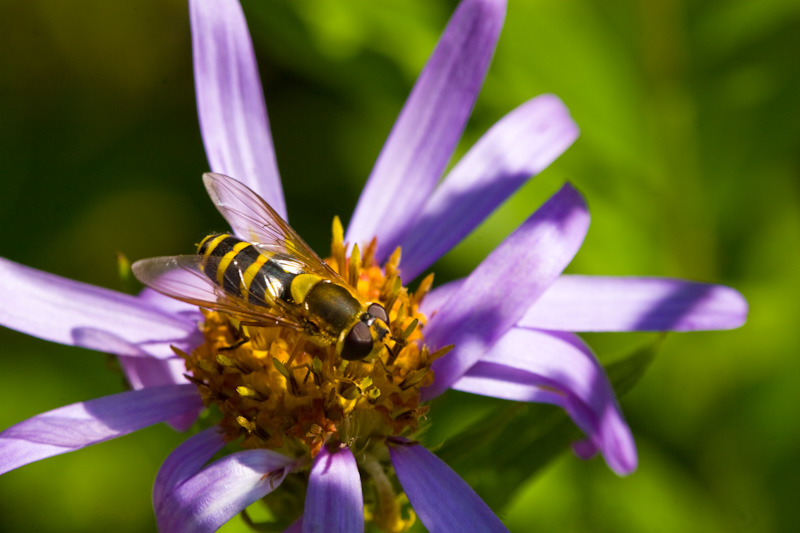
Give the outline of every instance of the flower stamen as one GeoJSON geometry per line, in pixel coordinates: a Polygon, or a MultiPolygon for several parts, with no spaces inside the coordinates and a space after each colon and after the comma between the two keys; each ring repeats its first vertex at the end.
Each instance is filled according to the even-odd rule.
{"type": "Polygon", "coordinates": [[[419,403],[419,388],[433,381],[430,364],[445,351],[431,352],[424,343],[424,328],[427,318],[419,312],[419,305],[431,286],[433,276],[428,276],[413,295],[402,285],[399,269],[401,250],[397,248],[382,268],[373,261],[377,243],[374,239],[362,253],[357,245],[347,257],[341,222],[335,217],[332,227],[331,255],[328,263],[358,294],[362,301],[379,304],[386,311],[387,337],[378,340],[386,347],[361,360],[342,360],[333,346],[317,343],[305,330],[277,325],[268,327],[243,323],[221,311],[204,311],[203,333],[206,341],[190,354],[183,354],[191,381],[196,383],[207,405],[216,404],[222,414],[221,426],[229,440],[241,439],[244,448],[269,448],[294,457],[315,456],[324,444],[339,442],[364,451],[389,437],[411,437],[417,430],[419,420],[428,410],[419,403]]]}

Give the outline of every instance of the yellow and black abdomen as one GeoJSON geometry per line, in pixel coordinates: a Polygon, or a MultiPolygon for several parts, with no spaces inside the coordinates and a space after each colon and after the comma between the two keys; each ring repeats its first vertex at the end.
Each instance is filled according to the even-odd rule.
{"type": "Polygon", "coordinates": [[[303,272],[298,263],[287,256],[262,251],[255,246],[234,236],[226,234],[212,234],[205,238],[198,247],[198,252],[203,258],[202,264],[204,273],[228,294],[242,298],[254,305],[273,307],[277,299],[294,305],[291,290],[292,281],[303,272]]]}

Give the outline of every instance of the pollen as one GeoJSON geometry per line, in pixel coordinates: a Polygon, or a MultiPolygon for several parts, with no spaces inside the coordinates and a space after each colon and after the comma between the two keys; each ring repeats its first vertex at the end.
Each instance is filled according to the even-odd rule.
{"type": "Polygon", "coordinates": [[[243,448],[268,448],[294,457],[315,456],[327,442],[338,442],[350,447],[354,454],[368,454],[375,443],[383,443],[387,437],[413,437],[428,408],[420,404],[419,390],[433,381],[431,363],[445,351],[431,353],[423,340],[427,318],[418,309],[432,282],[432,276],[423,280],[416,291],[411,292],[400,282],[400,248],[396,250],[383,266],[375,262],[376,240],[360,250],[356,246],[348,256],[340,223],[335,219],[331,252],[326,262],[365,302],[380,303],[387,312],[391,338],[379,353],[361,360],[347,361],[338,356],[334,345],[318,343],[302,329],[279,326],[267,327],[241,323],[234,317],[219,311],[203,311],[205,319],[202,325],[204,343],[189,354],[184,354],[189,379],[196,384],[207,406],[216,406],[222,416],[220,424],[228,441],[239,440],[243,448]]]}

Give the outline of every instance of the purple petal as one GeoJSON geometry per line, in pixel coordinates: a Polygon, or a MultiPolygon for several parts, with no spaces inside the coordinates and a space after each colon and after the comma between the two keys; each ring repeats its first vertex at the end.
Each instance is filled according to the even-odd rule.
{"type": "Polygon", "coordinates": [[[135,431],[173,417],[202,407],[202,402],[195,385],[171,385],[121,393],[63,407],[32,417],[0,433],[0,474],[38,460],[72,451],[135,431]]]}
{"type": "Polygon", "coordinates": [[[179,316],[193,322],[202,322],[204,319],[202,314],[196,305],[190,304],[164,295],[150,288],[145,288],[138,296],[140,300],[155,308],[173,315],[179,316]]]}
{"type": "Polygon", "coordinates": [[[342,448],[331,451],[324,446],[315,459],[311,469],[306,497],[302,528],[303,533],[343,533],[360,532],[364,530],[364,505],[358,468],[352,452],[347,448],[342,448]]]}
{"type": "MultiPolygon", "coordinates": [[[[74,337],[77,344],[90,349],[117,354],[120,365],[129,383],[134,390],[155,386],[190,383],[184,376],[186,369],[184,360],[176,356],[172,349],[168,346],[171,357],[160,360],[136,346],[105,331],[84,328],[76,331],[74,337]]],[[[180,415],[167,421],[176,431],[185,431],[193,424],[202,409],[180,415]]],[[[197,331],[184,341],[175,343],[174,346],[186,352],[190,351],[202,342],[202,335],[197,331]]]]}
{"type": "Polygon", "coordinates": [[[425,296],[420,306],[420,311],[430,318],[435,313],[439,311],[450,298],[460,290],[465,280],[460,278],[459,280],[455,280],[433,289],[425,296]]]}
{"type": "Polygon", "coordinates": [[[179,432],[184,432],[191,428],[197,419],[202,411],[202,408],[169,419],[164,421],[175,430],[179,432]]]}
{"type": "Polygon", "coordinates": [[[290,527],[283,531],[283,533],[302,533],[303,523],[303,516],[301,515],[290,527]]]}
{"type": "MultiPolygon", "coordinates": [[[[550,403],[562,406],[591,441],[594,448],[602,452],[610,468],[620,475],[630,474],[636,468],[637,458],[635,443],[618,405],[612,388],[604,371],[590,350],[576,335],[564,332],[546,332],[520,328],[514,328],[501,338],[484,357],[461,379],[452,386],[457,390],[518,401],[529,401],[550,403]]],[[[582,456],[592,455],[592,448],[584,444],[579,444],[575,451],[582,456]]]]}
{"type": "MultiPolygon", "coordinates": [[[[133,358],[162,359],[171,359],[177,357],[175,353],[170,349],[168,353],[165,349],[156,350],[156,354],[150,354],[136,345],[121,338],[113,333],[100,329],[85,327],[83,328],[76,328],[73,332],[73,340],[75,345],[92,350],[133,358]]],[[[169,348],[169,345],[159,347],[169,348]]]]}
{"type": "Polygon", "coordinates": [[[455,348],[432,364],[435,378],[434,384],[422,390],[422,397],[427,400],[445,391],[488,351],[491,346],[519,320],[526,310],[562,272],[572,259],[582,243],[589,226],[589,215],[582,197],[571,185],[566,184],[543,205],[478,266],[459,289],[429,321],[425,331],[426,343],[435,349],[454,343],[455,348]],[[509,280],[513,280],[513,290],[509,290],[509,280]]]}
{"type": "Polygon", "coordinates": [[[162,465],[156,477],[153,489],[153,501],[154,509],[158,510],[162,501],[177,487],[185,481],[198,473],[204,464],[225,446],[225,440],[217,427],[213,426],[189,438],[171,453],[162,465]]]}
{"type": "Polygon", "coordinates": [[[185,377],[186,369],[183,359],[177,358],[165,360],[149,359],[123,356],[118,359],[131,387],[136,390],[149,387],[173,384],[185,384],[190,382],[185,377]]]}
{"type": "MultiPolygon", "coordinates": [[[[149,358],[119,356],[118,360],[128,382],[134,390],[138,390],[149,387],[177,384],[186,384],[190,382],[185,378],[186,369],[184,360],[176,357],[171,359],[161,360],[149,358]]],[[[191,427],[202,410],[202,406],[197,409],[169,419],[167,423],[178,431],[185,431],[191,427]]]]}
{"type": "Polygon", "coordinates": [[[435,455],[418,444],[394,444],[389,446],[390,456],[398,478],[413,508],[430,533],[459,533],[467,531],[494,532],[507,532],[506,528],[492,511],[465,481],[455,472],[435,455]]]}
{"type": "Polygon", "coordinates": [[[433,193],[402,238],[403,258],[400,266],[404,279],[411,280],[428,267],[467,235],[516,190],[530,178],[543,170],[572,144],[578,135],[578,129],[562,102],[554,95],[544,95],[527,102],[510,113],[491,128],[451,171],[433,193]]]}
{"type": "Polygon", "coordinates": [[[238,0],[190,0],[190,10],[196,95],[202,137],[211,170],[229,175],[246,184],[261,196],[286,220],[286,209],[272,142],[266,108],[252,43],[241,7],[238,0]]]}
{"type": "Polygon", "coordinates": [[[600,451],[591,439],[584,439],[575,442],[572,444],[572,448],[575,454],[580,458],[584,460],[588,460],[594,457],[600,451]]]}
{"type": "Polygon", "coordinates": [[[199,533],[215,531],[250,504],[264,497],[279,486],[294,463],[293,459],[270,450],[256,449],[235,453],[213,463],[199,473],[180,484],[156,506],[156,517],[160,533],[199,533]]]}
{"type": "Polygon", "coordinates": [[[197,334],[196,324],[192,321],[162,312],[133,296],[70,280],[40,271],[0,258],[0,289],[5,302],[0,308],[0,325],[50,341],[138,357],[144,352],[156,357],[174,357],[170,344],[186,344],[197,334]],[[127,352],[114,352],[122,346],[118,340],[125,341],[125,345],[137,348],[127,352]],[[111,341],[107,346],[103,345],[102,338],[111,341]]]}
{"type": "Polygon", "coordinates": [[[748,304],[739,292],[726,286],[700,283],[676,279],[649,277],[618,277],[569,275],[560,277],[527,311],[518,325],[535,328],[568,331],[684,331],[731,329],[741,326],[747,318],[748,304]]]}
{"type": "Polygon", "coordinates": [[[445,169],[467,122],[488,69],[505,16],[506,0],[463,0],[457,8],[409,96],[381,152],[359,200],[348,229],[346,240],[351,243],[369,242],[373,237],[378,237],[377,259],[381,260],[396,247],[412,218],[429,196],[445,169]]]}

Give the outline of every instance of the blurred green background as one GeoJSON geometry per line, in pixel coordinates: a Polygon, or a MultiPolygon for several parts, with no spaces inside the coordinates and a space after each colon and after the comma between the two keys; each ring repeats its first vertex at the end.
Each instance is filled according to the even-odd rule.
{"type": "MultiPolygon", "coordinates": [[[[644,379],[621,402],[640,449],[640,470],[627,478],[617,478],[600,459],[582,463],[566,451],[495,509],[512,531],[793,531],[800,519],[800,349],[800,3],[795,0],[624,1],[578,0],[510,0],[506,24],[489,75],[459,150],[460,155],[493,123],[528,98],[550,91],[563,98],[583,132],[574,146],[437,265],[438,281],[465,275],[543,200],[568,179],[588,197],[593,221],[586,242],[568,271],[592,274],[663,275],[729,284],[744,293],[752,308],[747,325],[734,332],[671,334],[644,379]]],[[[201,188],[200,175],[207,167],[197,125],[192,78],[188,9],[184,1],[135,0],[66,2],[6,0],[0,5],[0,181],[0,256],[85,282],[121,289],[114,255],[120,250],[132,258],[187,252],[206,232],[225,227],[201,188]]],[[[256,48],[292,225],[319,251],[326,252],[332,215],[348,220],[365,179],[403,101],[457,2],[450,0],[283,0],[243,3],[256,48]]],[[[155,528],[149,501],[152,480],[162,459],[184,438],[162,425],[78,452],[36,463],[0,477],[0,531],[149,531],[155,528]]],[[[0,428],[46,410],[123,390],[105,355],[56,345],[4,329],[0,331],[0,428]]],[[[587,335],[601,359],[612,358],[656,338],[645,334],[587,335]]],[[[490,401],[457,398],[431,414],[443,426],[498,406],[490,401]]],[[[237,517],[226,530],[245,531],[237,517]]],[[[458,470],[482,490],[473,472],[458,470]]]]}

